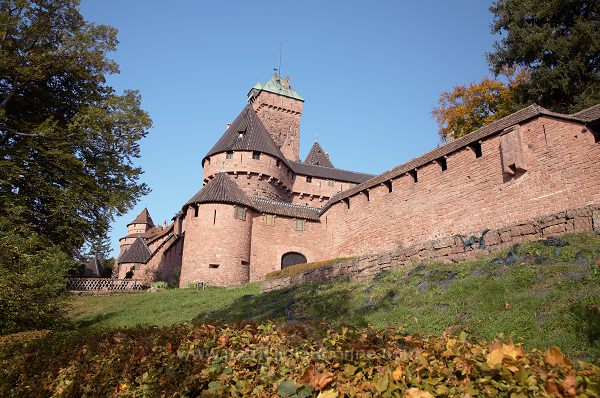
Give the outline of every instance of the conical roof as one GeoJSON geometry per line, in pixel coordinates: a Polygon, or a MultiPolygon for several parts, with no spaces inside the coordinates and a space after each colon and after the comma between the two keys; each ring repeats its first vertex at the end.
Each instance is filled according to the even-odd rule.
{"type": "Polygon", "coordinates": [[[328,153],[323,150],[323,149],[317,141],[315,141],[308,154],[304,162],[304,163],[309,164],[332,168],[334,167],[329,158],[328,153]]]}
{"type": "Polygon", "coordinates": [[[238,186],[235,182],[231,180],[225,172],[219,173],[212,179],[196,194],[184,205],[184,207],[191,204],[210,203],[220,203],[237,204],[249,207],[252,207],[252,204],[248,197],[238,186]]]}
{"type": "Polygon", "coordinates": [[[300,94],[294,90],[291,86],[289,81],[289,77],[282,78],[276,70],[268,82],[263,84],[259,82],[254,85],[248,94],[248,98],[254,97],[258,95],[261,91],[265,91],[274,93],[280,95],[304,101],[300,94]]]}
{"type": "Polygon", "coordinates": [[[153,227],[154,225],[153,221],[147,209],[148,208],[144,208],[140,214],[135,218],[136,219],[127,225],[136,224],[147,224],[153,227]]]}
{"type": "Polygon", "coordinates": [[[282,160],[286,159],[257,115],[253,108],[249,105],[247,105],[228,128],[220,139],[206,155],[204,159],[215,154],[230,151],[256,151],[272,155],[282,160]]]}
{"type": "Polygon", "coordinates": [[[137,238],[133,243],[123,254],[119,259],[119,263],[146,263],[151,256],[151,251],[145,243],[142,238],[137,238]]]}

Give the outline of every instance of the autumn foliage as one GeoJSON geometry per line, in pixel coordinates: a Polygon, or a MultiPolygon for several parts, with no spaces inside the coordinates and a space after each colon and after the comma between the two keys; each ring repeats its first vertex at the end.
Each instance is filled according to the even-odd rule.
{"type": "Polygon", "coordinates": [[[444,91],[439,98],[437,107],[432,110],[432,114],[439,126],[439,134],[443,141],[459,138],[495,120],[508,115],[514,111],[512,84],[496,80],[485,78],[480,82],[472,83],[467,86],[456,86],[450,91],[444,91]]]}
{"type": "Polygon", "coordinates": [[[426,338],[405,334],[399,326],[382,331],[369,328],[356,329],[344,327],[332,328],[326,325],[296,324],[278,325],[269,322],[214,325],[207,324],[195,325],[187,324],[169,328],[140,328],[69,336],[32,332],[3,337],[0,341],[0,396],[107,396],[197,396],[318,397],[322,398],[392,396],[422,397],[445,396],[599,396],[600,368],[588,363],[573,363],[556,348],[545,351],[524,352],[520,345],[508,341],[492,343],[474,342],[464,332],[459,336],[444,335],[426,338]]]}

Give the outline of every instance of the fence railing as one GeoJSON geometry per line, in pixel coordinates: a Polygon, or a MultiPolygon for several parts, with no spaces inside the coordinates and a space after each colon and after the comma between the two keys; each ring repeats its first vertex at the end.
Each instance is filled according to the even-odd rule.
{"type": "Polygon", "coordinates": [[[71,278],[69,282],[68,290],[75,291],[120,291],[141,290],[146,286],[142,280],[134,279],[120,279],[98,278],[71,278]]]}

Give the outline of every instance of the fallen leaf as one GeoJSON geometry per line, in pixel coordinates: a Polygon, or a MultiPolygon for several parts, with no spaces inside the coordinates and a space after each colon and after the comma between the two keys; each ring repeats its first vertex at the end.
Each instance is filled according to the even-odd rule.
{"type": "Polygon", "coordinates": [[[430,392],[421,390],[418,388],[412,387],[406,391],[406,397],[415,398],[432,398],[434,397],[430,392]]]}
{"type": "Polygon", "coordinates": [[[335,390],[331,389],[329,390],[320,392],[317,398],[336,398],[338,397],[338,393],[335,390]]]}
{"type": "Polygon", "coordinates": [[[545,356],[546,360],[550,365],[554,366],[567,367],[571,367],[570,363],[564,356],[558,347],[552,346],[545,356]]]}
{"type": "Polygon", "coordinates": [[[511,306],[509,302],[504,302],[504,310],[509,310],[511,306]]]}
{"type": "Polygon", "coordinates": [[[314,388],[316,390],[320,390],[330,383],[331,382],[333,377],[333,373],[329,372],[325,372],[316,375],[311,378],[310,383],[314,388]]]}
{"type": "Polygon", "coordinates": [[[398,381],[403,375],[404,373],[401,367],[399,366],[393,371],[392,376],[394,380],[394,381],[398,381]]]}

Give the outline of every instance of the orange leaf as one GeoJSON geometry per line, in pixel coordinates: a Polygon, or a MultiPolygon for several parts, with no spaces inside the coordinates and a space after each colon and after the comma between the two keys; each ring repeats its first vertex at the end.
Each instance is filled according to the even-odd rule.
{"type": "Polygon", "coordinates": [[[326,386],[331,382],[333,377],[333,373],[329,372],[325,372],[316,375],[311,378],[310,383],[315,389],[316,390],[320,390],[326,386]]]}
{"type": "Polygon", "coordinates": [[[415,398],[432,398],[434,397],[430,392],[421,390],[418,388],[412,387],[406,391],[406,397],[415,398]]]}
{"type": "Polygon", "coordinates": [[[548,352],[546,353],[545,358],[548,363],[553,366],[566,367],[571,367],[570,363],[564,356],[558,347],[552,346],[548,352]]]}
{"type": "Polygon", "coordinates": [[[165,345],[166,350],[170,352],[172,348],[172,344],[169,342],[168,341],[165,345]]]}
{"type": "Polygon", "coordinates": [[[314,367],[312,363],[311,362],[302,375],[300,379],[301,382],[307,384],[305,383],[309,383],[314,376],[314,367]]]}
{"type": "Polygon", "coordinates": [[[401,367],[399,366],[393,371],[392,376],[394,380],[394,381],[398,381],[403,375],[404,373],[401,367]]]}

